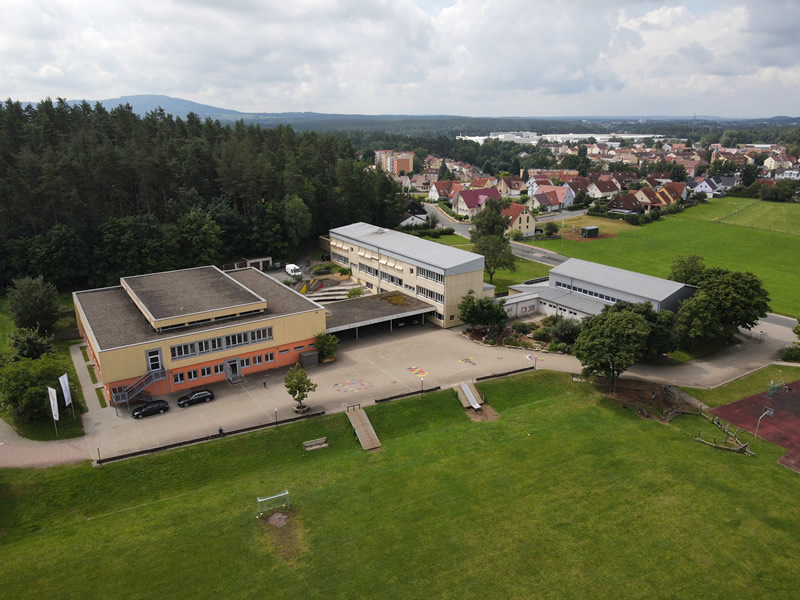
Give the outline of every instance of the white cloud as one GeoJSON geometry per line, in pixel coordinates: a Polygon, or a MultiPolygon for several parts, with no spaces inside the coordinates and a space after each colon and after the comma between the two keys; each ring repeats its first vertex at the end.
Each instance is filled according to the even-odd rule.
{"type": "Polygon", "coordinates": [[[239,110],[492,115],[684,114],[763,115],[795,113],[793,100],[800,95],[800,75],[793,59],[800,46],[793,27],[800,19],[800,3],[778,0],[762,0],[756,12],[743,3],[611,0],[602,3],[586,0],[564,3],[521,0],[432,0],[407,3],[314,0],[251,2],[243,0],[142,0],[139,4],[88,0],[11,0],[0,24],[0,79],[4,84],[2,95],[23,100],[57,97],[97,99],[140,93],[161,93],[239,110]]]}

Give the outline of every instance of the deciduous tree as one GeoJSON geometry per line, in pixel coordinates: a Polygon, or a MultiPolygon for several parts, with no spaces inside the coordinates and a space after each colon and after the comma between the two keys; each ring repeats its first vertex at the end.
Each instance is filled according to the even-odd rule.
{"type": "Polygon", "coordinates": [[[56,287],[40,276],[35,278],[29,277],[14,279],[8,290],[8,310],[17,328],[38,329],[46,332],[50,331],[59,317],[59,311],[56,287]]]}
{"type": "Polygon", "coordinates": [[[297,404],[299,409],[305,409],[303,402],[308,396],[312,392],[318,388],[318,384],[312,382],[303,368],[297,362],[288,372],[284,380],[284,384],[289,394],[297,404]]]}

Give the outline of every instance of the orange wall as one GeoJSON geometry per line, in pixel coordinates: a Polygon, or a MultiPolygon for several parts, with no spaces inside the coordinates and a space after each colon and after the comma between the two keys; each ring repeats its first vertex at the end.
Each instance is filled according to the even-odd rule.
{"type": "MultiPolygon", "coordinates": [[[[213,374],[213,366],[230,360],[235,357],[227,357],[195,362],[189,361],[176,368],[167,371],[167,378],[150,386],[146,391],[155,396],[186,390],[226,380],[225,373],[213,374]],[[186,377],[186,372],[197,369],[199,378],[189,381],[186,377]],[[207,377],[200,376],[200,370],[207,366],[212,367],[212,374],[207,377]],[[184,372],[185,378],[183,383],[174,383],[174,374],[184,372]]],[[[258,351],[244,352],[236,356],[238,360],[250,357],[251,367],[240,368],[240,374],[246,378],[254,374],[269,370],[293,365],[300,361],[300,353],[315,349],[309,346],[315,342],[315,337],[266,349],[262,348],[258,351]],[[274,361],[268,362],[263,362],[259,365],[253,365],[253,357],[259,354],[263,357],[268,352],[274,352],[274,361]],[[294,347],[304,346],[301,350],[294,350],[294,347]],[[280,354],[280,350],[289,350],[284,354],[280,354]]],[[[112,382],[107,382],[104,389],[107,397],[111,397],[111,388],[132,384],[140,378],[133,378],[112,382]]]]}

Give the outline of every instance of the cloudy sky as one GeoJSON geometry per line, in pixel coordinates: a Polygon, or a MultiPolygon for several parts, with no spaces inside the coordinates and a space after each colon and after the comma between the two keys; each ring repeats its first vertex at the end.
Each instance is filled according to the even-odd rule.
{"type": "Polygon", "coordinates": [[[686,0],[681,2],[636,0],[406,0],[261,0],[4,0],[0,25],[0,97],[30,102],[49,97],[100,99],[137,94],[164,94],[231,109],[264,112],[303,111],[379,114],[452,114],[482,116],[657,115],[709,115],[755,117],[800,114],[800,66],[800,0],[686,0]]]}

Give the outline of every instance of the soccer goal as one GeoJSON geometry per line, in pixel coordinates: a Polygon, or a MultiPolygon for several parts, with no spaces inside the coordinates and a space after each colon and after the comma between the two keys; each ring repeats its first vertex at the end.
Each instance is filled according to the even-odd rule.
{"type": "Polygon", "coordinates": [[[290,495],[288,489],[280,493],[269,497],[257,497],[257,509],[258,511],[257,518],[259,518],[266,512],[272,509],[278,508],[283,506],[290,507],[290,495]]]}

